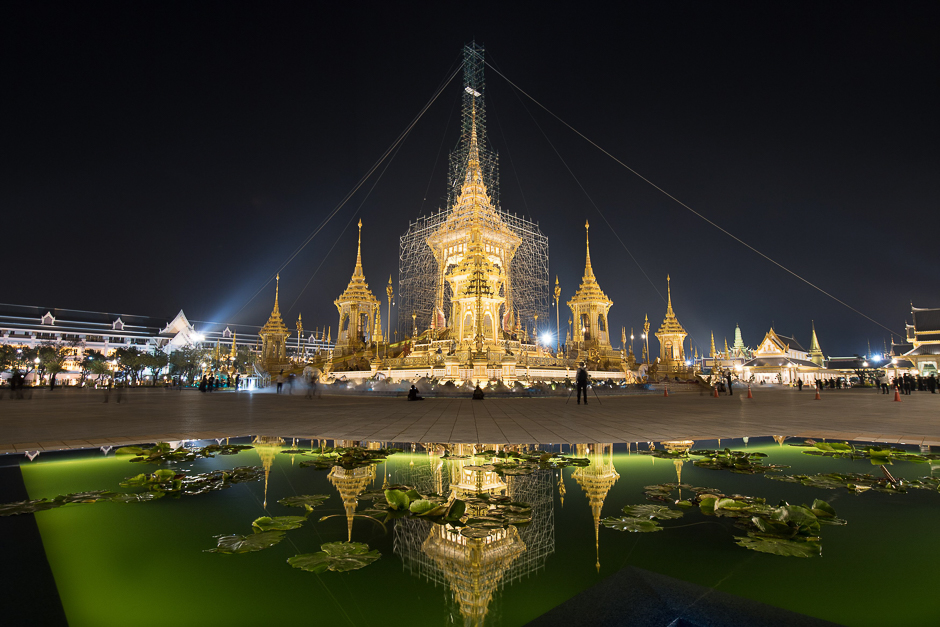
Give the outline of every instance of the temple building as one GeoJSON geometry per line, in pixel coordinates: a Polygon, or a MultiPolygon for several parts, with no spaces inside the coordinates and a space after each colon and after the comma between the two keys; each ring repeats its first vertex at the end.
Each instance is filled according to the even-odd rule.
{"type": "Polygon", "coordinates": [[[590,257],[589,238],[589,223],[585,221],[586,239],[586,262],[581,284],[572,299],[568,301],[575,327],[572,347],[569,351],[569,355],[594,367],[600,366],[601,359],[609,361],[614,354],[611,348],[608,321],[608,313],[613,304],[600,287],[595,277],[590,257]]]}
{"type": "Polygon", "coordinates": [[[334,301],[339,317],[338,332],[334,350],[337,356],[343,356],[367,350],[370,343],[381,341],[380,318],[379,319],[380,302],[370,290],[364,276],[361,253],[361,238],[362,220],[358,224],[359,229],[356,264],[350,281],[345,291],[334,301]]]}
{"type": "Polygon", "coordinates": [[[892,368],[916,370],[916,373],[925,376],[938,373],[938,365],[940,365],[940,308],[916,308],[911,306],[912,324],[906,324],[906,341],[901,343],[892,343],[892,368]]]}
{"type": "MultiPolygon", "coordinates": [[[[757,382],[793,385],[800,379],[805,385],[813,382],[818,378],[830,378],[833,374],[827,372],[817,364],[810,360],[810,354],[796,339],[778,334],[771,328],[753,353],[753,358],[743,364],[741,370],[744,380],[757,382]]],[[[818,341],[815,347],[818,351],[818,341]]]]}
{"type": "Polygon", "coordinates": [[[660,356],[656,374],[670,376],[678,374],[691,375],[691,369],[685,364],[684,341],[688,334],[679,322],[673,310],[671,298],[671,279],[667,274],[667,309],[663,323],[655,334],[660,344],[660,356]]]}
{"type": "Polygon", "coordinates": [[[287,356],[287,341],[290,331],[284,323],[279,310],[279,273],[276,277],[276,288],[274,308],[268,320],[258,333],[261,340],[261,362],[263,367],[268,373],[275,374],[284,369],[291,368],[291,363],[287,356]]]}

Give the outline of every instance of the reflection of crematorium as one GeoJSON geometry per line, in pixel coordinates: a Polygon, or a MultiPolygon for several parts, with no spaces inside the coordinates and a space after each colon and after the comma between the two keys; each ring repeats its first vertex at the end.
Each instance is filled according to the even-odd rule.
{"type": "MultiPolygon", "coordinates": [[[[532,522],[523,528],[495,529],[485,538],[466,538],[453,528],[413,519],[396,520],[394,535],[394,552],[401,557],[405,570],[414,575],[447,587],[464,625],[482,625],[486,616],[492,621],[494,595],[505,586],[544,567],[547,557],[554,552],[553,477],[551,471],[541,471],[525,476],[502,477],[477,465],[482,459],[473,457],[474,445],[451,445],[451,455],[465,457],[461,459],[442,459],[443,446],[428,445],[427,461],[416,462],[400,472],[396,480],[424,491],[450,494],[458,498],[479,492],[508,496],[532,506],[532,522]]],[[[486,514],[468,509],[467,516],[486,514]]],[[[496,448],[492,445],[482,445],[481,450],[496,448]]]]}

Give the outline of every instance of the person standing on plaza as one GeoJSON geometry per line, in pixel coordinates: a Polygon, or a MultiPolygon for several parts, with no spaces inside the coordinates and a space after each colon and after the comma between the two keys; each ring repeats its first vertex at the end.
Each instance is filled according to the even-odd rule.
{"type": "Polygon", "coordinates": [[[577,399],[577,403],[580,404],[582,395],[583,393],[585,406],[588,402],[587,393],[588,377],[588,373],[584,362],[580,362],[576,375],[577,399]]]}
{"type": "Polygon", "coordinates": [[[802,379],[800,378],[799,377],[797,381],[798,391],[802,391],[803,383],[802,379]]]}
{"type": "Polygon", "coordinates": [[[209,379],[208,377],[207,390],[210,392],[212,392],[214,388],[216,381],[215,376],[210,374],[209,379]]]}
{"type": "Polygon", "coordinates": [[[236,392],[239,388],[240,382],[240,373],[236,373],[236,375],[234,379],[234,385],[236,392]]]}
{"type": "Polygon", "coordinates": [[[732,384],[733,383],[731,370],[729,369],[726,373],[726,379],[728,387],[728,393],[729,395],[733,395],[732,384]]]}
{"type": "Polygon", "coordinates": [[[279,394],[282,392],[283,386],[285,380],[284,373],[283,369],[282,369],[276,379],[276,393],[279,394]]]}

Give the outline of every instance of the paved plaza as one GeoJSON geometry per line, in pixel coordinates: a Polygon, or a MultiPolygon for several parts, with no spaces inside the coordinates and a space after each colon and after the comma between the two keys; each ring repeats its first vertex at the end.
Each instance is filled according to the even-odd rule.
{"type": "Polygon", "coordinates": [[[6,394],[0,402],[0,454],[161,441],[267,435],[287,437],[406,442],[525,443],[628,442],[680,439],[698,440],[773,435],[940,445],[940,394],[915,393],[893,403],[893,396],[867,390],[826,390],[818,401],[813,390],[756,388],[753,399],[746,399],[746,389],[716,398],[693,391],[676,392],[665,398],[661,392],[592,398],[589,405],[577,405],[574,398],[488,398],[479,402],[466,398],[429,398],[421,402],[408,402],[404,398],[326,395],[312,400],[299,393],[277,395],[270,391],[205,393],[159,389],[131,389],[118,404],[116,391],[105,404],[102,390],[36,390],[31,399],[13,400],[6,394]]]}

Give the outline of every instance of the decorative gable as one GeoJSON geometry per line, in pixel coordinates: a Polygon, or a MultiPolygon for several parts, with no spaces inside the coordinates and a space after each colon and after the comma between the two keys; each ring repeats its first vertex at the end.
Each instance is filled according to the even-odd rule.
{"type": "Polygon", "coordinates": [[[53,315],[48,311],[41,319],[41,325],[49,325],[51,326],[55,324],[55,319],[53,315]]]}
{"type": "Polygon", "coordinates": [[[232,333],[229,327],[227,326],[222,333],[222,337],[226,339],[230,339],[232,337],[232,333]]]}
{"type": "Polygon", "coordinates": [[[122,331],[124,330],[124,324],[122,321],[120,317],[112,323],[112,326],[113,330],[122,331]]]}

